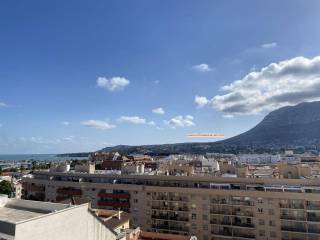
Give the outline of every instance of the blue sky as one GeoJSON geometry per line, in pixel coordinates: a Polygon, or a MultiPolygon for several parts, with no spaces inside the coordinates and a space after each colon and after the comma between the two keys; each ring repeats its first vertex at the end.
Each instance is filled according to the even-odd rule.
{"type": "Polygon", "coordinates": [[[320,15],[320,1],[314,1],[235,1],[152,1],[146,0],[128,1],[39,1],[1,1],[0,6],[0,153],[55,153],[97,150],[108,145],[127,144],[131,145],[196,141],[214,141],[218,139],[190,139],[185,136],[189,133],[224,133],[227,138],[249,129],[260,121],[267,113],[275,108],[304,101],[318,100],[319,73],[320,33],[319,29],[320,15]]]}

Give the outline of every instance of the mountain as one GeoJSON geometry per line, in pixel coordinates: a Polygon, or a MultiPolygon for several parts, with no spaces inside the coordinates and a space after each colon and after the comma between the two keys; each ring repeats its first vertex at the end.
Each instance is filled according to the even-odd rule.
{"type": "Polygon", "coordinates": [[[307,102],[299,104],[295,106],[289,106],[281,108],[270,113],[257,125],[253,128],[246,132],[231,138],[221,141],[220,143],[231,145],[247,145],[270,146],[308,146],[320,144],[320,102],[307,102]]]}
{"type": "Polygon", "coordinates": [[[139,153],[147,153],[153,155],[162,154],[164,155],[174,153],[195,153],[218,152],[234,153],[249,152],[268,152],[276,151],[282,148],[315,148],[320,146],[320,101],[315,102],[307,102],[299,104],[295,106],[289,106],[281,108],[270,113],[258,124],[248,131],[234,137],[224,140],[216,142],[200,143],[183,143],[171,144],[134,146],[122,145],[104,148],[100,151],[117,151],[124,154],[139,153]]]}

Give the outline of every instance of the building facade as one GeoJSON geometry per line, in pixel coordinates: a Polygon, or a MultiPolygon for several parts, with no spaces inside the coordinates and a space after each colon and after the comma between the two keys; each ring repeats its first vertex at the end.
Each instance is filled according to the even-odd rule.
{"type": "Polygon", "coordinates": [[[23,179],[26,198],[55,202],[74,196],[83,197],[91,199],[93,208],[110,209],[119,209],[129,212],[131,216],[131,222],[135,225],[146,231],[184,235],[195,235],[198,239],[209,240],[221,240],[230,239],[243,240],[247,239],[272,240],[280,239],[285,240],[313,240],[320,239],[320,180],[290,179],[223,178],[213,177],[183,176],[112,175],[67,173],[56,173],[40,172],[34,174],[33,178],[27,178],[23,179]]]}

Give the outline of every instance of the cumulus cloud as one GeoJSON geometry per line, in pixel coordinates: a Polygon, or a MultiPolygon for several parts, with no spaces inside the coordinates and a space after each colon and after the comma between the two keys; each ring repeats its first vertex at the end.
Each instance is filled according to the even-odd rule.
{"type": "Polygon", "coordinates": [[[203,107],[209,103],[209,101],[206,97],[202,96],[200,96],[196,95],[195,98],[195,100],[194,100],[198,108],[202,108],[203,107]]]}
{"type": "Polygon", "coordinates": [[[193,126],[196,124],[192,121],[194,120],[193,116],[189,115],[184,116],[180,115],[179,115],[167,121],[164,121],[164,123],[174,128],[179,127],[186,127],[193,126]]]}
{"type": "Polygon", "coordinates": [[[274,48],[278,46],[279,45],[275,42],[270,42],[272,43],[266,43],[261,45],[261,47],[266,49],[269,48],[274,48]]]}
{"type": "Polygon", "coordinates": [[[148,124],[148,125],[155,126],[157,124],[153,121],[149,121],[148,124]]]}
{"type": "Polygon", "coordinates": [[[163,108],[159,107],[160,108],[156,108],[152,110],[153,113],[161,115],[165,114],[165,112],[163,108]]]}
{"type": "Polygon", "coordinates": [[[106,121],[98,120],[86,120],[88,121],[83,121],[82,124],[84,126],[94,128],[105,130],[115,128],[116,126],[111,124],[106,121]]]}
{"type": "Polygon", "coordinates": [[[70,125],[70,122],[66,121],[63,121],[62,124],[66,126],[70,125]]]}
{"type": "Polygon", "coordinates": [[[98,87],[103,88],[110,91],[114,91],[123,90],[126,86],[130,84],[130,81],[127,79],[123,77],[113,77],[109,79],[108,79],[104,77],[98,77],[97,82],[96,82],[98,87]]]}
{"type": "Polygon", "coordinates": [[[121,116],[118,120],[118,122],[123,123],[139,124],[144,124],[146,123],[146,119],[138,117],[139,116],[121,116]]]}
{"type": "Polygon", "coordinates": [[[202,63],[203,64],[196,65],[191,68],[194,70],[200,72],[208,72],[213,70],[208,64],[202,63]]]}
{"type": "Polygon", "coordinates": [[[320,56],[311,59],[303,57],[297,57],[276,63],[272,63],[258,71],[251,72],[241,79],[221,88],[226,94],[214,96],[211,100],[213,107],[227,114],[254,114],[267,111],[270,111],[283,106],[297,104],[301,102],[308,101],[320,100],[320,56]]]}
{"type": "Polygon", "coordinates": [[[8,105],[6,103],[2,102],[0,102],[0,108],[8,107],[8,105]]]}

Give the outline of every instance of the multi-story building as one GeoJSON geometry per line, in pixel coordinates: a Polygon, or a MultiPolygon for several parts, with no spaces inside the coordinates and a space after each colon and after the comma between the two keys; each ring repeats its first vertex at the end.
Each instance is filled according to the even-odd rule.
{"type": "Polygon", "coordinates": [[[31,178],[24,178],[25,197],[28,198],[55,202],[73,196],[81,196],[92,200],[92,208],[121,209],[129,212],[134,225],[140,226],[142,230],[183,235],[193,235],[204,240],[222,240],[227,239],[244,240],[248,239],[271,240],[313,240],[320,239],[320,179],[309,180],[305,179],[233,178],[186,176],[157,176],[135,175],[111,175],[76,173],[58,173],[38,172],[31,178]]]}

